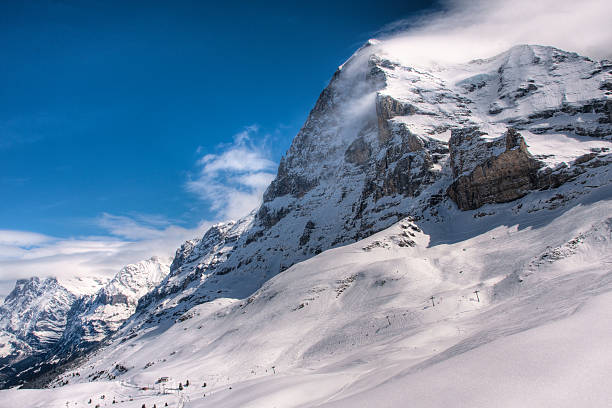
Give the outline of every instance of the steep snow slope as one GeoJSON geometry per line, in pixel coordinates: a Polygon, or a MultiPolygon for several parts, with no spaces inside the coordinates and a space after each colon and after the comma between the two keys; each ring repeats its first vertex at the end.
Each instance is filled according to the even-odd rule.
{"type": "MultiPolygon", "coordinates": [[[[219,299],[194,307],[187,314],[128,339],[118,339],[57,380],[57,384],[70,383],[58,390],[23,395],[38,395],[41,407],[45,398],[85,406],[89,398],[109,406],[128,407],[176,405],[182,400],[186,407],[353,406],[395,406],[407,398],[417,406],[445,407],[453,396],[479,406],[519,403],[523,406],[570,406],[590,391],[589,399],[597,405],[611,397],[600,376],[609,374],[610,353],[606,350],[612,334],[608,313],[612,286],[612,188],[608,185],[591,190],[557,208],[526,211],[533,203],[553,197],[557,191],[540,192],[512,203],[489,206],[496,214],[474,218],[477,212],[445,207],[441,216],[454,220],[453,226],[432,221],[417,224],[407,219],[360,242],[325,252],[278,275],[247,299],[219,299]],[[570,330],[588,328],[596,322],[595,337],[576,334],[570,330]],[[170,376],[169,383],[154,384],[162,376],[170,376]],[[192,384],[179,393],[178,382],[192,384]],[[515,393],[518,386],[526,387],[524,393],[515,393]],[[589,375],[585,379],[575,380],[577,374],[589,375]]],[[[0,391],[0,402],[16,394],[0,391]]]]}
{"type": "Polygon", "coordinates": [[[78,298],[93,295],[103,287],[111,280],[107,277],[93,276],[77,276],[66,279],[59,279],[58,282],[65,288],[72,293],[78,298]]]}

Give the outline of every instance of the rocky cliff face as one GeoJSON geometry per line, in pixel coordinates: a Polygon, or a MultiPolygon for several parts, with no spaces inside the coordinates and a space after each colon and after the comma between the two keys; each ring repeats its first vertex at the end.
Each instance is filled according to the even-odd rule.
{"type": "Polygon", "coordinates": [[[475,150],[487,152],[491,156],[479,162],[472,170],[466,173],[463,167],[461,147],[465,144],[473,144],[473,138],[479,138],[478,132],[474,133],[457,132],[452,135],[450,140],[451,152],[451,163],[453,174],[457,179],[447,188],[447,194],[462,210],[476,209],[487,203],[502,203],[512,201],[523,196],[540,185],[538,171],[544,164],[537,160],[529,153],[523,137],[515,130],[510,128],[505,135],[476,147],[472,146],[475,150]],[[495,151],[501,151],[499,155],[495,155],[495,151]]]}
{"type": "Polygon", "coordinates": [[[517,130],[509,128],[506,134],[495,139],[482,139],[483,133],[473,128],[454,130],[450,140],[450,165],[455,179],[447,189],[446,194],[463,210],[474,210],[486,204],[503,203],[515,200],[524,196],[534,190],[544,190],[557,187],[587,171],[587,168],[597,167],[609,164],[610,157],[608,148],[594,148],[589,152],[575,157],[570,168],[565,162],[554,168],[535,158],[528,150],[525,140],[517,130]]]}

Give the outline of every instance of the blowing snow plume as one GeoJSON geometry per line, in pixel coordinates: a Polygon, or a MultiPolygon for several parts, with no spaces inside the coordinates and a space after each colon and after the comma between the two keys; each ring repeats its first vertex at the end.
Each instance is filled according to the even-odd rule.
{"type": "Polygon", "coordinates": [[[612,27],[609,23],[609,17],[612,10],[612,2],[605,0],[588,0],[578,3],[568,0],[541,0],[537,1],[523,0],[510,1],[504,0],[449,0],[444,2],[446,11],[424,15],[417,19],[400,20],[389,25],[379,33],[379,37],[386,40],[385,47],[392,55],[401,56],[406,63],[429,63],[434,61],[444,63],[457,63],[500,53],[517,44],[531,44],[548,45],[582,54],[597,59],[610,58],[612,54],[610,46],[612,42],[612,27]]]}

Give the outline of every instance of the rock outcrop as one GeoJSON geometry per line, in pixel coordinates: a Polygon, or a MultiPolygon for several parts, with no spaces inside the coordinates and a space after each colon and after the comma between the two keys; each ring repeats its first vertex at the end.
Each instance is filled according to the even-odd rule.
{"type": "Polygon", "coordinates": [[[475,209],[490,203],[502,203],[512,201],[525,195],[530,191],[540,186],[538,178],[538,170],[544,166],[529,153],[524,139],[516,130],[509,128],[505,135],[492,141],[484,141],[479,131],[454,133],[450,140],[451,162],[453,173],[457,178],[447,189],[447,193],[460,209],[465,210],[475,209]],[[475,167],[469,168],[475,157],[488,157],[484,160],[478,160],[475,167]],[[472,161],[466,161],[466,148],[472,161]]]}
{"type": "Polygon", "coordinates": [[[533,156],[530,152],[523,136],[515,128],[509,128],[505,134],[497,138],[489,138],[487,134],[474,127],[453,130],[449,143],[450,151],[449,163],[454,179],[445,192],[457,205],[462,210],[474,210],[486,204],[490,204],[510,202],[523,197],[533,190],[544,190],[558,187],[584,173],[587,169],[606,165],[610,162],[609,148],[593,148],[590,152],[575,157],[570,164],[563,162],[553,167],[533,156]]]}
{"type": "Polygon", "coordinates": [[[391,124],[390,124],[389,119],[398,116],[403,116],[410,115],[415,113],[415,109],[412,105],[399,102],[399,101],[388,95],[377,95],[376,102],[376,111],[378,127],[378,137],[380,142],[385,143],[391,138],[392,134],[391,124]]]}

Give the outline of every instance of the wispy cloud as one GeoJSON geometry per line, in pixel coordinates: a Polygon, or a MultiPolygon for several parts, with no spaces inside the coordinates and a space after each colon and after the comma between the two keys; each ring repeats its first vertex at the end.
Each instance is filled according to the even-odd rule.
{"type": "MultiPolygon", "coordinates": [[[[153,256],[172,256],[177,248],[186,240],[201,236],[212,223],[204,220],[194,228],[180,227],[177,222],[162,215],[140,214],[120,214],[103,213],[89,222],[105,231],[99,236],[60,238],[33,232],[9,230],[0,230],[0,298],[6,296],[13,286],[15,280],[35,276],[54,276],[70,287],[78,278],[111,277],[124,266],[153,256]]],[[[265,189],[273,178],[276,165],[269,157],[266,145],[269,135],[260,135],[259,126],[249,126],[234,136],[232,142],[219,146],[216,153],[206,154],[199,149],[200,158],[196,163],[198,170],[186,183],[186,188],[210,205],[216,215],[215,219],[239,218],[257,206],[265,189]]]]}
{"type": "Polygon", "coordinates": [[[407,63],[414,63],[435,61],[442,62],[463,62],[476,58],[481,58],[494,55],[518,44],[531,44],[550,45],[569,51],[574,51],[598,59],[611,57],[612,26],[609,22],[612,7],[609,0],[586,0],[579,2],[568,0],[447,0],[442,3],[444,7],[443,12],[425,14],[415,18],[398,21],[384,28],[377,36],[393,40],[385,45],[393,48],[393,54],[404,54],[407,63]]]}
{"type": "Polygon", "coordinates": [[[173,228],[166,219],[160,216],[149,217],[143,216],[138,216],[134,218],[126,216],[120,216],[107,213],[104,213],[97,219],[98,225],[107,230],[110,234],[130,240],[148,240],[158,238],[167,235],[167,229],[173,228]]]}
{"type": "Polygon", "coordinates": [[[208,203],[221,219],[235,219],[245,215],[259,204],[264,191],[274,177],[273,171],[277,165],[270,159],[265,146],[266,136],[259,135],[259,128],[256,124],[248,127],[234,136],[233,143],[219,147],[220,152],[213,154],[206,154],[198,160],[199,171],[190,177],[186,184],[187,190],[196,194],[203,200],[208,203]]]}
{"type": "Polygon", "coordinates": [[[13,246],[18,246],[27,247],[37,245],[47,241],[50,239],[47,235],[31,232],[22,231],[4,230],[0,230],[0,245],[13,246]]]}

